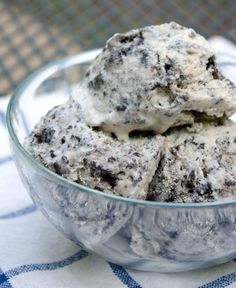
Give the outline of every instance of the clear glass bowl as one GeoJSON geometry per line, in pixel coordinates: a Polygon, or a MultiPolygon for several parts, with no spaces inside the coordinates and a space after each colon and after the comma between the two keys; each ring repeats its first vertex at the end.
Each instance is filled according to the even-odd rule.
{"type": "Polygon", "coordinates": [[[24,184],[33,200],[50,222],[69,238],[88,251],[93,252],[111,262],[133,269],[146,271],[173,272],[190,270],[210,266],[228,261],[236,256],[236,200],[221,202],[191,204],[165,203],[138,200],[134,200],[106,194],[72,182],[52,172],[36,161],[31,156],[23,147],[23,141],[41,117],[51,108],[67,100],[74,86],[83,76],[89,63],[100,50],[95,50],[90,52],[80,54],[49,65],[37,71],[32,75],[16,90],[8,106],[7,121],[10,137],[10,144],[17,168],[24,184]]]}

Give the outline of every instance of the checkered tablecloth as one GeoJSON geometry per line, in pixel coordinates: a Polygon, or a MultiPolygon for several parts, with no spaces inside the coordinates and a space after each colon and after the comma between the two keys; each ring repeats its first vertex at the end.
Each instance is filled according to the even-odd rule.
{"type": "MultiPolygon", "coordinates": [[[[170,274],[158,273],[150,273],[128,270],[104,260],[81,249],[66,238],[51,225],[37,209],[26,192],[19,178],[9,150],[5,119],[5,114],[8,98],[7,97],[0,99],[0,288],[80,288],[87,287],[116,288],[120,287],[137,288],[157,288],[194,287],[211,288],[236,287],[236,260],[216,267],[191,272],[170,274]]],[[[225,63],[236,56],[234,45],[220,38],[213,38],[212,44],[221,58],[224,59],[225,63]]],[[[236,82],[235,67],[233,71],[229,69],[225,72],[236,82]]]]}

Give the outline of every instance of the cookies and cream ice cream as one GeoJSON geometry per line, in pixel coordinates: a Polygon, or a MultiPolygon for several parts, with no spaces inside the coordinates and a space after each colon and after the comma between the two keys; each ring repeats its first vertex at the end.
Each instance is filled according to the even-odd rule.
{"type": "Polygon", "coordinates": [[[98,190],[122,196],[145,199],[148,192],[149,184],[153,177],[160,158],[160,153],[163,142],[163,137],[158,135],[150,138],[146,137],[138,139],[130,139],[126,141],[119,141],[101,131],[94,130],[86,125],[77,115],[83,117],[79,106],[72,100],[65,104],[51,110],[38,124],[35,128],[28,142],[28,149],[36,158],[50,169],[66,178],[98,190]]]}
{"type": "Polygon", "coordinates": [[[158,133],[163,133],[169,128],[188,124],[192,124],[196,121],[201,121],[201,118],[219,118],[232,115],[236,110],[236,96],[233,84],[221,74],[216,66],[214,54],[208,42],[201,36],[191,29],[186,28],[175,23],[170,23],[157,26],[151,26],[134,30],[124,34],[116,34],[108,40],[104,49],[92,63],[83,82],[73,96],[80,104],[85,116],[85,120],[88,125],[101,127],[105,131],[113,132],[120,139],[127,139],[130,132],[136,130],[152,130],[158,133]]]}
{"type": "Polygon", "coordinates": [[[211,201],[224,198],[236,197],[236,124],[228,120],[224,125],[204,125],[200,133],[190,133],[185,129],[173,131],[166,139],[162,152],[162,157],[151,183],[150,183],[148,196],[150,200],[173,202],[196,202],[211,201]]]}
{"type": "Polygon", "coordinates": [[[207,41],[194,31],[174,23],[159,25],[133,30],[124,34],[115,34],[106,44],[103,50],[90,65],[85,77],[74,90],[68,102],[52,109],[40,121],[25,142],[26,149],[39,161],[50,169],[66,178],[104,192],[126,197],[148,200],[174,202],[191,202],[212,201],[217,199],[233,197],[236,183],[236,171],[234,167],[236,160],[236,125],[226,119],[236,111],[236,93],[233,84],[221,74],[217,67],[214,55],[207,41]]]}

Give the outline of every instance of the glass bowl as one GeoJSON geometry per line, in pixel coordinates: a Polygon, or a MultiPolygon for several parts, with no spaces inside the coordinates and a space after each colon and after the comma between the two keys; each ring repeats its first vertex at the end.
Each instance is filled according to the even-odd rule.
{"type": "Polygon", "coordinates": [[[145,271],[172,272],[191,270],[218,264],[233,259],[236,255],[236,200],[224,202],[200,203],[164,203],[129,199],[106,194],[72,182],[54,173],[35,160],[23,147],[24,138],[28,135],[40,118],[50,109],[68,99],[68,98],[79,79],[83,78],[89,62],[97,55],[100,50],[93,50],[51,64],[37,71],[28,78],[15,92],[9,103],[7,114],[7,121],[10,137],[10,144],[17,168],[24,184],[36,205],[54,226],[70,239],[88,251],[97,254],[109,261],[130,268],[145,271]]]}

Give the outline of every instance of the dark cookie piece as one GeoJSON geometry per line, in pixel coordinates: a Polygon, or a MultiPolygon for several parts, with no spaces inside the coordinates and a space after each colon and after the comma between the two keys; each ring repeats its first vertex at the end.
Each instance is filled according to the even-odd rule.
{"type": "Polygon", "coordinates": [[[143,49],[139,51],[141,55],[140,60],[141,64],[143,64],[146,68],[148,64],[148,52],[144,49],[143,49]]]}
{"type": "Polygon", "coordinates": [[[34,135],[37,140],[37,143],[46,143],[50,144],[54,136],[55,131],[54,129],[49,127],[50,128],[43,128],[41,131],[41,133],[37,133],[34,135]]]}
{"type": "Polygon", "coordinates": [[[121,99],[121,101],[116,107],[116,111],[125,111],[127,109],[128,103],[127,99],[123,99],[125,98],[121,99]]]}
{"type": "Polygon", "coordinates": [[[53,167],[56,173],[60,175],[62,175],[62,169],[59,163],[55,162],[54,164],[53,162],[53,167]]]}
{"type": "Polygon", "coordinates": [[[219,76],[219,72],[216,66],[215,57],[216,56],[213,56],[209,58],[207,64],[206,63],[206,68],[207,70],[212,69],[212,75],[214,79],[218,79],[220,78],[219,76]]]}
{"type": "Polygon", "coordinates": [[[98,75],[88,82],[88,87],[94,90],[97,90],[101,88],[104,83],[104,81],[103,77],[101,73],[98,74],[98,75]]]}
{"type": "Polygon", "coordinates": [[[164,67],[166,72],[167,73],[168,73],[172,66],[171,64],[165,63],[164,67]]]}
{"type": "Polygon", "coordinates": [[[128,35],[119,35],[120,39],[120,43],[125,44],[130,43],[134,41],[137,42],[134,44],[138,45],[142,45],[144,41],[144,40],[143,36],[142,31],[138,31],[140,32],[131,33],[128,35]]]}
{"type": "Polygon", "coordinates": [[[107,169],[102,168],[101,166],[94,161],[91,162],[87,164],[89,169],[90,169],[90,173],[92,177],[100,177],[102,181],[107,182],[113,189],[118,179],[117,175],[113,174],[112,171],[110,171],[107,169]]]}

